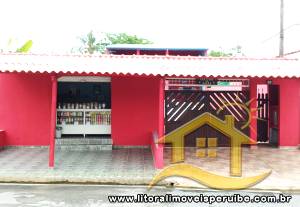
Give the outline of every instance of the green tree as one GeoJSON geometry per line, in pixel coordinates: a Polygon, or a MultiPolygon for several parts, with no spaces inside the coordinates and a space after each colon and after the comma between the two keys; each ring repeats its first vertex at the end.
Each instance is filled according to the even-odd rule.
{"type": "Polygon", "coordinates": [[[29,52],[33,44],[33,41],[31,40],[27,40],[29,41],[25,42],[26,43],[15,51],[17,52],[24,53],[29,52]]]}
{"type": "MultiPolygon", "coordinates": [[[[79,38],[81,42],[82,46],[79,49],[79,52],[84,53],[94,54],[95,53],[104,53],[107,45],[116,44],[148,44],[152,43],[152,42],[146,39],[137,37],[136,35],[129,35],[125,33],[104,33],[101,38],[97,39],[92,30],[87,35],[79,38]]],[[[72,49],[73,52],[78,50],[76,49],[72,49]]]]}
{"type": "Polygon", "coordinates": [[[129,35],[125,33],[107,33],[106,36],[110,44],[151,44],[152,42],[146,39],[137,37],[136,35],[129,35]]]}
{"type": "Polygon", "coordinates": [[[225,52],[224,52],[221,47],[220,50],[211,50],[208,55],[208,56],[215,57],[230,57],[245,56],[243,52],[242,51],[242,47],[241,45],[237,45],[237,46],[230,49],[225,52]]]}
{"type": "Polygon", "coordinates": [[[11,52],[24,53],[29,52],[32,47],[33,43],[33,41],[31,40],[26,41],[21,47],[17,48],[16,48],[15,44],[16,46],[16,41],[11,38],[10,38],[7,44],[4,48],[0,48],[0,52],[11,52]]]}
{"type": "Polygon", "coordinates": [[[80,42],[81,40],[82,45],[79,49],[80,52],[83,53],[87,53],[92,54],[96,52],[104,53],[105,47],[104,45],[100,40],[99,43],[91,30],[86,36],[82,37],[80,37],[80,42]]]}
{"type": "Polygon", "coordinates": [[[215,57],[228,57],[232,56],[232,53],[226,53],[221,51],[211,50],[208,55],[208,56],[215,57]]]}

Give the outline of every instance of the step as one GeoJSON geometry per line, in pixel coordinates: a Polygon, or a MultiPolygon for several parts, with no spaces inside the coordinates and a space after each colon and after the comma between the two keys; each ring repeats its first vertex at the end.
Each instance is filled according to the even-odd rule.
{"type": "Polygon", "coordinates": [[[56,150],[67,151],[97,151],[108,150],[112,150],[112,145],[90,145],[86,144],[88,145],[56,145],[55,148],[56,150]]]}
{"type": "Polygon", "coordinates": [[[108,138],[60,138],[55,140],[56,145],[111,145],[112,143],[112,139],[108,138]]]}

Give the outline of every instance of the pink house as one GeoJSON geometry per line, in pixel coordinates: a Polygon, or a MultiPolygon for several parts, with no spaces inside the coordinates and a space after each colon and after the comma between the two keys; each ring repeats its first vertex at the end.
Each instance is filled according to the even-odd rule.
{"type": "MultiPolygon", "coordinates": [[[[200,56],[206,54],[206,50],[195,50],[190,53],[191,49],[178,51],[170,49],[160,50],[154,50],[139,48],[133,51],[128,49],[109,48],[110,54],[98,56],[76,55],[0,54],[0,147],[11,146],[49,146],[49,167],[54,166],[56,132],[61,125],[63,136],[73,135],[92,136],[96,134],[105,135],[112,139],[113,146],[149,146],[152,150],[155,167],[159,168],[163,167],[163,146],[155,144],[153,134],[161,136],[173,129],[190,120],[197,115],[207,111],[214,113],[220,109],[224,111],[223,115],[230,114],[234,116],[237,123],[246,123],[249,117],[241,107],[229,104],[235,102],[246,104],[251,101],[247,107],[254,109],[252,118],[245,132],[260,143],[277,147],[298,147],[300,139],[300,65],[297,59],[264,58],[213,58],[200,56]],[[75,84],[83,84],[92,83],[81,88],[75,84]],[[76,127],[72,128],[75,123],[76,127]]],[[[198,131],[195,135],[191,135],[187,144],[193,144],[193,139],[198,136],[215,136],[221,139],[218,143],[222,144],[222,135],[207,128],[198,131]]]]}

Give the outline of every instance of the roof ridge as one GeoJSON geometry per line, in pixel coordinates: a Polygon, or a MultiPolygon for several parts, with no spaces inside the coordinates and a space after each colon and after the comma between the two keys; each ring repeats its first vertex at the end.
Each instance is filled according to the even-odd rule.
{"type": "Polygon", "coordinates": [[[298,59],[296,58],[274,57],[221,57],[199,56],[183,56],[161,55],[126,55],[100,54],[75,54],[69,53],[65,54],[35,53],[26,53],[6,52],[0,52],[0,56],[7,56],[12,55],[21,56],[33,56],[54,57],[76,57],[81,58],[79,57],[88,58],[101,58],[103,57],[108,58],[106,57],[113,58],[133,58],[142,59],[146,58],[153,59],[169,59],[188,60],[247,60],[251,61],[262,60],[275,60],[294,61],[298,61],[298,59]]]}

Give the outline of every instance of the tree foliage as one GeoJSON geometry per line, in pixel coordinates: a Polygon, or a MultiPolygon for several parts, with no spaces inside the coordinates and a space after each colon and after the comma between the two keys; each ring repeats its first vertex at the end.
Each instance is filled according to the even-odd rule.
{"type": "Polygon", "coordinates": [[[215,57],[228,57],[232,56],[232,53],[226,53],[221,51],[211,50],[208,55],[208,56],[215,57]]]}
{"type": "Polygon", "coordinates": [[[222,48],[219,50],[211,50],[208,55],[208,56],[215,57],[231,57],[240,56],[244,56],[244,54],[242,52],[242,47],[240,45],[236,45],[238,46],[231,48],[231,49],[226,51],[225,53],[222,49],[222,48]]]}
{"type": "Polygon", "coordinates": [[[10,38],[8,42],[7,41],[7,45],[2,48],[0,48],[0,52],[10,52],[25,53],[30,51],[32,47],[33,43],[33,41],[31,40],[26,41],[21,47],[17,48],[18,43],[17,42],[15,39],[10,38]]]}
{"type": "Polygon", "coordinates": [[[129,35],[125,33],[104,33],[101,38],[96,39],[98,38],[94,35],[93,31],[91,31],[86,35],[84,36],[79,38],[81,42],[82,46],[79,48],[79,52],[84,53],[92,54],[97,53],[104,53],[107,45],[116,44],[148,44],[152,43],[152,42],[146,39],[137,37],[136,35],[129,35]]]}
{"type": "Polygon", "coordinates": [[[112,33],[113,34],[109,33],[105,35],[106,36],[110,44],[151,44],[152,42],[146,39],[137,37],[136,35],[129,35],[125,33],[116,33],[118,34],[112,33]]]}
{"type": "Polygon", "coordinates": [[[104,53],[105,47],[103,43],[101,41],[97,42],[96,37],[94,35],[92,31],[90,31],[86,36],[80,37],[80,42],[81,40],[82,45],[79,49],[80,52],[83,53],[87,53],[92,54],[96,52],[104,53]]]}
{"type": "Polygon", "coordinates": [[[27,40],[29,41],[25,42],[26,43],[15,51],[17,52],[24,53],[29,52],[33,44],[33,41],[31,40],[27,40]]]}

